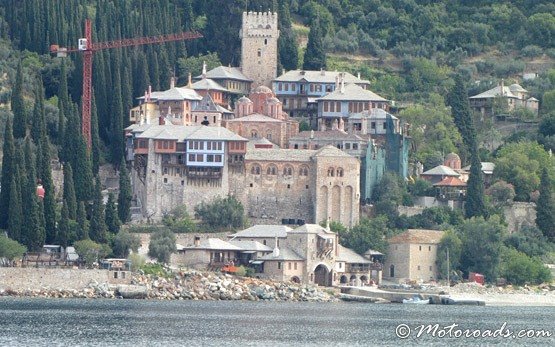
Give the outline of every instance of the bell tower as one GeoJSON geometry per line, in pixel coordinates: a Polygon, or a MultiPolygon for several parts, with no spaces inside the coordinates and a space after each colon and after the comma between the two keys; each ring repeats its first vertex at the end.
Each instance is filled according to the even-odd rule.
{"type": "Polygon", "coordinates": [[[242,19],[242,27],[240,34],[242,43],[241,60],[241,68],[244,75],[253,80],[253,89],[261,85],[271,87],[271,81],[277,77],[278,49],[278,40],[279,36],[278,23],[278,17],[277,13],[267,12],[243,12],[242,19]]]}

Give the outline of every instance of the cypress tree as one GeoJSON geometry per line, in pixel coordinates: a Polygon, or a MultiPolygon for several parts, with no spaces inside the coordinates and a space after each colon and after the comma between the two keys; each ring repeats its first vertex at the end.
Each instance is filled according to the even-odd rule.
{"type": "Polygon", "coordinates": [[[44,129],[41,135],[41,146],[39,147],[39,151],[41,162],[39,175],[44,189],[45,189],[45,195],[43,201],[44,214],[46,238],[46,243],[54,243],[56,239],[56,212],[55,189],[52,177],[50,162],[50,145],[44,129]]]}
{"type": "Polygon", "coordinates": [[[93,93],[91,112],[91,159],[92,173],[94,176],[98,175],[100,163],[100,158],[101,154],[98,122],[98,116],[96,104],[94,95],[93,93]]]}
{"type": "Polygon", "coordinates": [[[37,82],[36,80],[35,101],[31,122],[31,137],[35,144],[39,144],[40,139],[42,133],[46,131],[45,113],[44,96],[44,92],[42,79],[39,75],[37,82]]]}
{"type": "Polygon", "coordinates": [[[21,241],[21,237],[23,218],[23,214],[20,188],[19,175],[13,175],[9,191],[10,196],[9,215],[8,232],[8,236],[12,239],[17,241],[21,241]]]}
{"type": "Polygon", "coordinates": [[[89,235],[92,240],[98,243],[105,243],[107,239],[106,238],[106,228],[104,208],[100,179],[97,176],[96,181],[94,188],[94,197],[93,201],[91,221],[90,222],[89,235]]]}
{"type": "MultiPolygon", "coordinates": [[[[65,124],[66,124],[64,112],[64,107],[62,102],[58,98],[58,120],[57,143],[59,146],[63,146],[64,142],[65,124]]],[[[60,156],[62,156],[64,151],[60,151],[60,156]]],[[[63,156],[61,159],[64,160],[63,156]]]]}
{"type": "Polygon", "coordinates": [[[120,227],[120,222],[117,211],[115,203],[115,199],[113,193],[110,192],[108,200],[106,205],[105,216],[105,220],[108,231],[114,234],[118,234],[120,227]]]}
{"type": "Polygon", "coordinates": [[[30,138],[27,136],[25,143],[24,155],[25,159],[26,181],[22,193],[23,211],[25,211],[25,217],[22,224],[22,238],[23,242],[30,251],[37,251],[43,246],[45,239],[45,234],[42,210],[41,205],[38,200],[36,192],[37,183],[36,182],[36,175],[30,138]]]}
{"type": "Polygon", "coordinates": [[[289,1],[283,1],[279,3],[279,16],[280,36],[278,40],[279,60],[282,67],[287,70],[292,70],[297,68],[298,64],[298,51],[296,41],[296,35],[292,29],[289,5],[289,1]]]}
{"type": "Polygon", "coordinates": [[[466,218],[478,217],[481,216],[485,218],[488,216],[483,197],[484,197],[484,192],[483,177],[481,168],[481,164],[478,153],[477,148],[475,148],[471,153],[471,165],[469,177],[467,184],[467,190],[465,204],[465,214],[466,218]]]}
{"type": "Polygon", "coordinates": [[[89,239],[89,235],[88,230],[89,229],[88,222],[86,216],[86,212],[85,205],[83,201],[80,201],[78,205],[77,214],[77,220],[76,220],[79,226],[79,232],[76,239],[80,240],[89,239]]]}
{"type": "Polygon", "coordinates": [[[14,118],[13,119],[13,136],[16,138],[24,138],[26,134],[27,124],[27,116],[26,114],[23,96],[23,79],[22,64],[21,59],[18,64],[15,83],[12,90],[11,101],[11,107],[14,118]]]}
{"type": "Polygon", "coordinates": [[[323,40],[323,35],[318,17],[314,19],[309,32],[307,48],[305,53],[303,67],[304,70],[318,70],[326,68],[326,57],[323,40]]]}
{"type": "Polygon", "coordinates": [[[67,204],[64,203],[62,209],[61,216],[58,225],[58,237],[57,241],[61,246],[66,247],[68,246],[69,234],[70,234],[69,225],[69,213],[67,204]]]}
{"type": "Polygon", "coordinates": [[[538,199],[536,210],[537,212],[536,223],[538,227],[549,240],[555,243],[555,201],[552,190],[552,183],[547,168],[544,168],[542,172],[540,187],[540,195],[538,199]]]}
{"type": "Polygon", "coordinates": [[[4,131],[3,155],[2,166],[1,187],[6,187],[5,189],[0,189],[0,229],[6,229],[8,226],[9,215],[8,211],[10,206],[10,191],[7,187],[10,187],[17,163],[15,160],[15,148],[12,127],[12,122],[10,118],[8,118],[4,131]]]}
{"type": "Polygon", "coordinates": [[[119,165],[120,162],[123,157],[124,153],[124,144],[123,121],[124,114],[123,110],[121,92],[120,88],[121,82],[119,71],[120,70],[116,70],[115,73],[115,79],[114,77],[116,87],[115,92],[113,98],[112,113],[111,138],[111,143],[110,147],[112,151],[112,164],[115,166],[119,165]]]}
{"type": "Polygon", "coordinates": [[[63,189],[63,199],[68,208],[68,212],[69,218],[75,220],[77,215],[77,203],[73,178],[73,173],[71,163],[64,164],[63,171],[64,180],[63,189]]]}
{"type": "Polygon", "coordinates": [[[62,58],[60,69],[60,80],[59,84],[58,95],[59,101],[64,110],[68,110],[70,106],[70,101],[68,92],[68,88],[67,73],[65,63],[63,59],[62,58]]]}
{"type": "Polygon", "coordinates": [[[132,192],[130,180],[126,165],[125,159],[122,159],[120,164],[119,183],[118,206],[118,212],[119,220],[123,223],[129,222],[130,217],[130,212],[132,196],[132,192]]]}

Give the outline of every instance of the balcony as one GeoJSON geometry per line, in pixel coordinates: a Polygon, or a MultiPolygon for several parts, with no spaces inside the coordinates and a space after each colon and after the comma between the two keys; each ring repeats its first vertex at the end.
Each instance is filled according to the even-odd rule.
{"type": "Polygon", "coordinates": [[[187,177],[192,179],[196,178],[201,179],[205,178],[206,179],[220,179],[222,176],[221,170],[212,168],[189,168],[187,171],[187,177]]]}

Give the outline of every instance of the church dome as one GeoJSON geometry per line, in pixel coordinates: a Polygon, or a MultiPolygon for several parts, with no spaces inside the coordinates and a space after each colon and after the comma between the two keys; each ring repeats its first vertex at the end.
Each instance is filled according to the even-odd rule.
{"type": "Polygon", "coordinates": [[[455,153],[451,152],[452,153],[447,154],[445,160],[448,161],[452,160],[456,160],[460,161],[461,160],[459,156],[455,153]]]}
{"type": "Polygon", "coordinates": [[[243,96],[237,100],[238,105],[239,104],[246,103],[252,103],[252,102],[248,97],[244,96],[243,96]]]}
{"type": "Polygon", "coordinates": [[[262,86],[257,87],[254,91],[254,93],[273,93],[270,88],[267,87],[262,85],[262,86]]]}
{"type": "Polygon", "coordinates": [[[276,97],[272,97],[268,99],[267,102],[269,104],[276,104],[280,103],[279,99],[276,98],[276,97]]]}

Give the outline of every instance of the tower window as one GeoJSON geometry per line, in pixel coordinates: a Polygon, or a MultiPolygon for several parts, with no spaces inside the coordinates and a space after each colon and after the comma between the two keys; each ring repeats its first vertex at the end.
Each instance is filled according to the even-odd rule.
{"type": "Polygon", "coordinates": [[[259,56],[257,57],[261,57],[261,49],[258,49],[257,55],[259,56]]]}
{"type": "Polygon", "coordinates": [[[265,46],[266,45],[268,44],[267,39],[264,40],[264,41],[265,46]]]}

